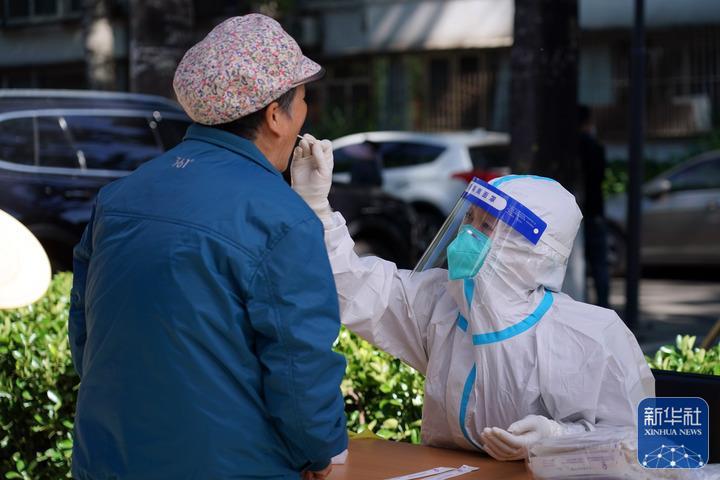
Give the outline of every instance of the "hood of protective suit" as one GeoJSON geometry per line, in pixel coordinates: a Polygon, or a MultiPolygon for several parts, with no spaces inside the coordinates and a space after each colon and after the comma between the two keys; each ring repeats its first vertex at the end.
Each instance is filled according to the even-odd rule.
{"type": "MultiPolygon", "coordinates": [[[[527,302],[535,302],[530,296],[541,288],[559,293],[562,285],[573,243],[582,219],[582,215],[573,195],[553,179],[533,176],[511,175],[494,179],[491,184],[521,203],[546,222],[547,227],[539,242],[534,245],[511,227],[501,221],[497,224],[494,242],[482,267],[472,280],[449,281],[449,290],[458,303],[462,314],[469,320],[472,315],[472,303],[478,303],[483,316],[492,318],[505,317],[509,322],[513,322],[514,310],[519,317],[527,313],[527,302]]],[[[506,322],[494,322],[497,327],[506,326],[506,322]]]]}
{"type": "MultiPolygon", "coordinates": [[[[547,228],[539,243],[528,250],[528,244],[515,232],[507,236],[510,245],[526,251],[524,255],[515,255],[514,248],[505,248],[497,253],[499,263],[507,266],[511,270],[503,273],[514,278],[512,267],[523,270],[523,277],[512,279],[532,290],[540,286],[555,292],[560,291],[565,274],[570,253],[582,219],[582,215],[573,195],[558,182],[541,177],[511,175],[496,179],[491,184],[521,202],[547,223],[547,228]]],[[[510,229],[507,225],[501,224],[501,228],[510,229]]]]}

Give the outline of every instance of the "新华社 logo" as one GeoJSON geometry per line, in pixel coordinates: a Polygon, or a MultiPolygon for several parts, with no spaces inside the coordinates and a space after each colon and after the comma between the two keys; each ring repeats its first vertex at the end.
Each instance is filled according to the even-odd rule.
{"type": "Polygon", "coordinates": [[[708,405],[702,398],[690,397],[651,397],[643,400],[638,407],[638,461],[644,468],[681,469],[702,468],[707,462],[709,451],[709,420],[708,405]]]}

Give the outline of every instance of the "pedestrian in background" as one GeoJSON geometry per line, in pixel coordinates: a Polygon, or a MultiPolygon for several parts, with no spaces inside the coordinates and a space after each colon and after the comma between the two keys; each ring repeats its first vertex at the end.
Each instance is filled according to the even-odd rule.
{"type": "MultiPolygon", "coordinates": [[[[319,218],[282,178],[307,113],[304,84],[322,76],[322,67],[304,56],[295,41],[273,19],[257,14],[227,19],[187,52],[176,71],[173,85],[179,101],[194,122],[180,145],[147,163],[132,174],[100,190],[92,218],[76,250],[69,330],[74,364],[81,378],[76,414],[72,473],[76,479],[199,479],[324,478],[329,474],[331,458],[347,448],[346,423],[340,385],[346,361],[331,349],[340,327],[338,301],[319,218]]],[[[309,138],[303,143],[310,149],[321,148],[309,138]]]]}
{"type": "Polygon", "coordinates": [[[584,198],[580,203],[584,219],[585,257],[593,280],[596,296],[596,304],[605,308],[609,307],[609,279],[607,249],[607,228],[604,211],[604,200],[602,188],[605,176],[606,162],[605,147],[597,140],[595,128],[590,108],[584,105],[579,105],[579,127],[578,154],[584,181],[584,198]]]}

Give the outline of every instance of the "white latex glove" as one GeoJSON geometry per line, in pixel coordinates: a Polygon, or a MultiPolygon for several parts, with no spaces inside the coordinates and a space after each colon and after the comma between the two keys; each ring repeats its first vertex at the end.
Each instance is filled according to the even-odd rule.
{"type": "Polygon", "coordinates": [[[522,459],[526,456],[528,448],[545,438],[586,431],[585,427],[581,424],[570,423],[566,424],[555,421],[539,415],[529,415],[524,418],[510,425],[507,431],[498,427],[486,428],[482,432],[481,436],[486,452],[496,459],[503,461],[522,459]]]}
{"type": "Polygon", "coordinates": [[[319,141],[309,134],[305,134],[294,151],[291,167],[291,188],[300,195],[326,226],[332,224],[332,211],[328,200],[328,196],[332,182],[333,160],[332,145],[329,140],[319,141]]]}

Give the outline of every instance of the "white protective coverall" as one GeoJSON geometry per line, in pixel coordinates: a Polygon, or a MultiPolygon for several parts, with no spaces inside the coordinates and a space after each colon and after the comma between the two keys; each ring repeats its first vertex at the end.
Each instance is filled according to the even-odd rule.
{"type": "MultiPolygon", "coordinates": [[[[594,425],[635,425],[637,405],[643,398],[654,395],[654,380],[635,338],[614,311],[575,301],[560,291],[569,254],[582,217],[573,196],[555,181],[531,176],[507,176],[490,183],[528,207],[547,223],[548,243],[541,241],[533,247],[519,236],[508,236],[502,249],[491,249],[482,267],[472,280],[449,281],[446,269],[433,269],[413,274],[377,257],[358,257],[353,250],[353,243],[341,213],[327,214],[325,240],[339,296],[342,324],[368,341],[426,375],[422,428],[423,444],[475,450],[482,444],[480,435],[485,427],[507,427],[532,413],[592,429],[594,425]]],[[[511,228],[500,221],[497,228],[511,228]]]]}

